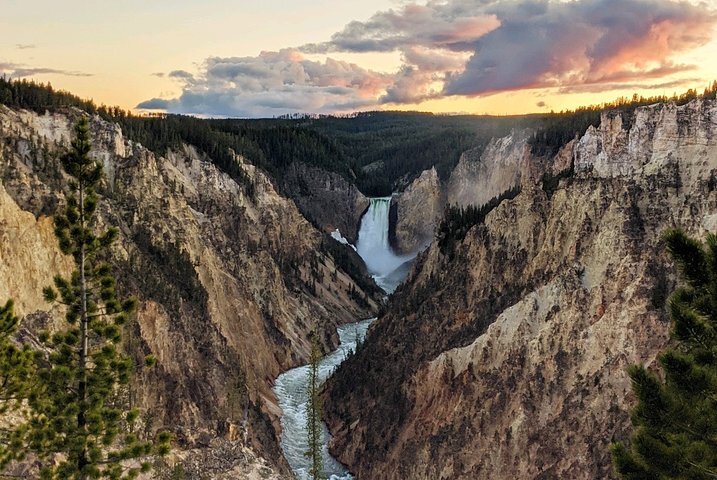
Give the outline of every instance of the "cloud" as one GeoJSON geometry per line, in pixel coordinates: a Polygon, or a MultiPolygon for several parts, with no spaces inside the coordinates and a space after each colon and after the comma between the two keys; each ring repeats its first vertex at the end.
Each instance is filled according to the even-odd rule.
{"type": "Polygon", "coordinates": [[[405,65],[398,74],[394,76],[392,85],[387,88],[385,94],[380,97],[380,103],[393,103],[395,104],[419,102],[427,99],[436,98],[441,94],[430,86],[441,79],[435,73],[423,71],[413,66],[405,65]]]}
{"type": "Polygon", "coordinates": [[[437,98],[455,96],[481,96],[526,89],[555,88],[565,92],[599,92],[618,88],[674,82],[697,67],[678,61],[681,55],[706,44],[712,39],[717,21],[717,10],[705,3],[695,3],[682,0],[427,0],[425,4],[411,3],[375,14],[365,21],[353,21],[324,42],[259,54],[252,57],[207,58],[195,74],[180,69],[167,75],[182,84],[182,94],[166,104],[172,112],[225,115],[266,116],[295,111],[323,113],[378,106],[382,104],[409,104],[437,98]],[[342,53],[397,52],[402,64],[395,72],[378,72],[330,57],[342,53]]]}
{"type": "Polygon", "coordinates": [[[695,78],[689,78],[653,84],[654,83],[601,83],[567,86],[559,88],[558,93],[599,93],[609,91],[615,91],[620,90],[624,91],[647,90],[656,90],[681,89],[692,86],[699,85],[705,81],[695,78]]]}
{"type": "Polygon", "coordinates": [[[482,95],[520,89],[575,85],[594,85],[597,92],[601,83],[630,82],[685,72],[694,66],[677,64],[673,59],[681,53],[706,44],[712,37],[717,18],[715,11],[706,5],[673,0],[586,0],[566,2],[546,0],[495,1],[491,0],[434,0],[423,5],[409,4],[400,9],[377,13],[365,22],[351,22],[327,42],[302,46],[302,50],[315,53],[400,51],[405,64],[397,74],[395,90],[416,92],[415,96],[389,94],[383,97],[415,102],[424,98],[428,82],[443,82],[442,95],[482,95]]]}
{"type": "Polygon", "coordinates": [[[309,112],[324,113],[350,111],[377,104],[377,99],[392,83],[393,76],[367,70],[355,64],[327,58],[323,62],[307,59],[298,49],[285,49],[278,52],[263,52],[255,57],[206,58],[198,75],[178,70],[168,75],[184,83],[182,94],[177,98],[168,100],[156,98],[140,103],[136,108],[153,109],[163,109],[178,113],[249,117],[269,117],[290,112],[309,112]]]}
{"type": "Polygon", "coordinates": [[[676,64],[674,60],[679,54],[706,44],[711,40],[717,16],[703,5],[665,0],[584,0],[579,2],[531,2],[536,7],[531,13],[519,7],[528,3],[495,4],[489,7],[501,21],[501,27],[476,40],[473,53],[463,71],[448,78],[443,91],[446,95],[478,95],[518,89],[560,86],[595,85],[598,92],[601,83],[637,81],[647,78],[658,78],[690,70],[693,66],[676,64]]]}
{"type": "Polygon", "coordinates": [[[547,105],[545,101],[540,101],[536,103],[536,106],[540,108],[547,108],[547,105]]]}
{"type": "Polygon", "coordinates": [[[193,76],[192,74],[184,70],[175,70],[173,71],[169,72],[168,77],[177,79],[186,80],[190,80],[194,77],[193,76]]]}
{"type": "Polygon", "coordinates": [[[79,71],[64,70],[44,67],[30,67],[22,64],[6,63],[0,62],[0,73],[13,78],[22,78],[39,75],[49,74],[53,74],[78,77],[89,77],[94,75],[92,74],[79,71]]]}
{"type": "Polygon", "coordinates": [[[164,99],[158,98],[154,98],[149,100],[144,101],[139,104],[135,107],[139,109],[156,110],[168,110],[172,105],[171,101],[164,99]]]}
{"type": "Polygon", "coordinates": [[[150,76],[154,76],[160,78],[162,78],[166,75],[162,72],[155,72],[150,74],[152,75],[150,76]]]}
{"type": "Polygon", "coordinates": [[[38,46],[34,44],[21,44],[19,43],[15,45],[17,49],[23,50],[28,49],[34,49],[38,46]]]}
{"type": "MultiPolygon", "coordinates": [[[[398,50],[412,46],[423,46],[433,48],[444,48],[450,50],[463,50],[475,40],[500,26],[498,18],[492,13],[481,11],[471,12],[461,7],[457,1],[444,4],[436,2],[430,2],[426,5],[408,4],[399,11],[392,10],[377,13],[365,22],[352,21],[341,31],[334,34],[329,42],[304,45],[301,50],[311,53],[325,53],[341,51],[362,52],[385,52],[398,50]]],[[[482,2],[474,2],[477,6],[482,2]]]]}

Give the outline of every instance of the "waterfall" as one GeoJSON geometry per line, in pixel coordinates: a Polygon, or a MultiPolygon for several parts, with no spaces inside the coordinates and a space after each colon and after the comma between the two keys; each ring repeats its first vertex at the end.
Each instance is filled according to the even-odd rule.
{"type": "MultiPolygon", "coordinates": [[[[395,255],[389,243],[389,217],[391,197],[370,198],[370,205],[361,222],[356,250],[366,264],[368,270],[379,286],[389,293],[393,292],[398,284],[403,281],[415,255],[395,255]]],[[[281,446],[285,456],[298,480],[308,479],[309,460],[305,453],[308,449],[306,409],[307,405],[308,365],[285,371],[276,380],[273,388],[282,411],[281,423],[282,427],[281,446]]],[[[338,349],[323,358],[320,363],[319,377],[322,383],[346,357],[349,351],[355,349],[358,342],[363,339],[373,318],[338,327],[340,342],[338,349]]],[[[322,455],[324,472],[330,480],[353,480],[353,476],[335,459],[328,452],[329,433],[324,424],[322,435],[322,455]]],[[[337,231],[333,237],[342,243],[348,243],[337,231]]]]}
{"type": "Polygon", "coordinates": [[[393,292],[407,274],[411,263],[415,255],[398,255],[394,253],[389,242],[389,217],[391,201],[391,197],[371,198],[369,208],[362,218],[356,247],[358,253],[364,261],[369,272],[379,286],[389,293],[393,292]]]}

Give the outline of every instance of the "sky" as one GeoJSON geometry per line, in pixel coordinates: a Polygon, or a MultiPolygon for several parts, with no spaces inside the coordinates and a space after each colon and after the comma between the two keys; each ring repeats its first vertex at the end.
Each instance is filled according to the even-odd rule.
{"type": "Polygon", "coordinates": [[[717,0],[274,0],[95,0],[0,0],[0,74],[43,81],[100,103],[141,111],[162,111],[208,116],[269,117],[290,113],[345,113],[364,110],[417,110],[441,113],[512,114],[555,111],[612,100],[621,96],[670,94],[693,88],[702,89],[717,78],[717,0]]]}

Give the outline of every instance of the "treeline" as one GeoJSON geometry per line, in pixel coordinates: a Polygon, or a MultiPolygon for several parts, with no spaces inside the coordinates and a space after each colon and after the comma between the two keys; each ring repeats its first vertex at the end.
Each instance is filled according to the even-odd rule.
{"type": "Polygon", "coordinates": [[[4,104],[10,107],[28,109],[43,112],[47,109],[51,110],[62,107],[73,106],[92,113],[97,113],[98,109],[97,105],[90,100],[84,100],[68,92],[60,90],[56,90],[49,84],[44,84],[26,80],[12,80],[4,76],[0,78],[0,103],[4,104]]]}
{"type": "Polygon", "coordinates": [[[356,178],[354,161],[346,155],[333,140],[321,133],[292,122],[280,121],[223,119],[207,121],[212,129],[230,136],[240,138],[254,146],[255,150],[249,157],[254,164],[262,168],[278,179],[282,178],[293,161],[300,161],[330,171],[338,173],[351,181],[356,178]]]}
{"type": "Polygon", "coordinates": [[[0,80],[0,102],[12,108],[28,109],[40,113],[72,107],[97,115],[107,121],[118,123],[126,137],[161,155],[172,149],[178,149],[184,144],[192,145],[205,154],[221,169],[242,185],[248,194],[253,195],[255,189],[234,155],[241,155],[251,163],[265,170],[276,179],[281,179],[290,164],[297,160],[330,171],[338,173],[352,182],[356,182],[355,163],[334,141],[323,133],[295,121],[277,120],[222,120],[202,119],[190,116],[166,114],[140,116],[119,108],[96,104],[65,91],[56,90],[50,85],[27,80],[12,80],[2,76],[0,80]]]}
{"type": "Polygon", "coordinates": [[[700,94],[694,89],[690,89],[684,93],[671,96],[661,96],[643,97],[636,94],[631,97],[621,97],[612,102],[555,113],[544,116],[539,123],[541,125],[535,132],[529,141],[532,154],[539,156],[554,156],[560,148],[578,136],[583,134],[591,125],[597,128],[599,126],[601,113],[606,110],[621,112],[625,128],[630,128],[634,115],[635,110],[640,107],[654,104],[671,102],[679,105],[683,105],[697,98],[713,99],[717,98],[717,80],[700,94]]]}
{"type": "MultiPolygon", "coordinates": [[[[690,90],[682,95],[622,98],[610,103],[547,115],[511,116],[502,117],[463,115],[436,115],[428,113],[387,111],[365,112],[342,116],[310,115],[291,115],[276,119],[246,120],[237,119],[207,120],[189,116],[171,115],[138,116],[116,107],[100,106],[64,91],[54,90],[51,85],[25,80],[10,80],[4,77],[0,81],[0,102],[14,108],[30,109],[42,113],[65,107],[75,107],[119,124],[127,137],[160,154],[185,144],[193,145],[208,156],[216,165],[240,183],[253,196],[253,186],[234,157],[236,152],[280,181],[291,162],[300,161],[341,175],[368,196],[383,196],[403,188],[425,169],[435,167],[443,180],[447,179],[463,152],[476,148],[484,148],[491,139],[508,135],[512,129],[530,128],[537,129],[529,141],[533,154],[540,156],[554,155],[560,148],[578,135],[583,134],[590,125],[599,126],[601,112],[606,109],[620,111],[628,126],[637,107],[658,102],[672,102],[683,104],[700,96],[696,90],[690,90]]],[[[717,81],[700,95],[713,100],[717,95],[717,81]]]]}
{"type": "Polygon", "coordinates": [[[237,160],[236,154],[250,159],[261,156],[261,151],[256,145],[244,138],[214,130],[206,121],[194,117],[175,115],[168,115],[164,117],[143,117],[131,115],[116,116],[105,115],[102,106],[98,113],[107,120],[119,123],[125,135],[129,138],[158,153],[163,154],[172,149],[180,148],[184,144],[192,145],[207,155],[216,166],[230,176],[242,186],[247,194],[254,196],[254,186],[237,160]]]}
{"type": "Polygon", "coordinates": [[[277,122],[231,120],[208,120],[182,115],[162,115],[138,116],[117,107],[101,106],[64,91],[56,90],[50,85],[26,80],[12,80],[2,77],[0,81],[0,102],[10,107],[32,110],[41,113],[69,107],[75,107],[109,121],[118,123],[127,137],[160,154],[179,148],[184,144],[192,145],[204,153],[221,169],[243,186],[248,193],[253,195],[253,186],[235,156],[235,152],[279,179],[292,161],[299,160],[331,171],[335,171],[349,178],[353,176],[350,161],[346,159],[330,139],[315,131],[277,122]]]}
{"type": "Polygon", "coordinates": [[[516,125],[527,126],[530,121],[527,117],[442,116],[412,112],[366,112],[344,117],[295,115],[280,119],[261,120],[219,119],[209,120],[180,115],[162,115],[138,116],[117,107],[101,106],[64,91],[54,89],[51,85],[25,80],[12,80],[2,77],[0,81],[0,102],[11,107],[33,110],[42,113],[68,107],[75,107],[119,124],[127,137],[160,154],[188,143],[207,154],[218,167],[233,177],[251,193],[254,189],[235,159],[234,153],[241,155],[279,180],[292,162],[299,161],[342,175],[367,195],[386,195],[403,186],[422,171],[435,166],[442,178],[446,178],[464,151],[486,145],[491,138],[507,135],[516,125]]]}
{"type": "Polygon", "coordinates": [[[446,209],[444,216],[438,228],[437,237],[439,246],[443,254],[452,252],[456,243],[464,239],[468,231],[474,226],[483,223],[488,213],[498,206],[502,201],[514,199],[521,192],[520,187],[517,186],[508,190],[493,198],[480,207],[472,205],[466,207],[462,207],[457,205],[449,205],[446,209]]]}
{"type": "Polygon", "coordinates": [[[423,170],[435,167],[442,179],[446,179],[458,161],[462,153],[469,149],[484,147],[494,137],[506,136],[514,128],[527,126],[530,121],[528,117],[444,116],[414,112],[362,112],[349,117],[325,117],[306,119],[299,123],[324,134],[336,142],[346,158],[351,159],[356,169],[357,177],[355,181],[360,190],[369,196],[384,196],[402,188],[423,170]]]}
{"type": "Polygon", "coordinates": [[[10,107],[31,110],[41,113],[69,107],[78,108],[91,114],[95,114],[110,122],[118,123],[127,137],[153,151],[162,154],[168,150],[178,148],[185,144],[193,145],[208,156],[218,167],[237,181],[249,195],[253,195],[253,185],[235,157],[235,153],[250,158],[260,157],[261,151],[258,146],[244,138],[215,130],[204,120],[190,116],[169,115],[137,116],[118,107],[99,106],[90,100],[85,100],[68,92],[54,89],[51,85],[25,80],[12,80],[2,76],[0,80],[0,102],[10,107]]]}
{"type": "Polygon", "coordinates": [[[215,128],[249,138],[261,148],[265,157],[256,159],[257,164],[279,179],[292,162],[298,160],[340,174],[353,183],[365,194],[371,196],[384,196],[403,187],[422,171],[435,166],[441,178],[446,178],[464,151],[486,145],[491,138],[507,135],[514,126],[528,125],[529,119],[520,117],[437,116],[429,113],[407,112],[383,112],[363,112],[341,116],[291,114],[274,119],[249,120],[231,119],[210,121],[215,128]]]}

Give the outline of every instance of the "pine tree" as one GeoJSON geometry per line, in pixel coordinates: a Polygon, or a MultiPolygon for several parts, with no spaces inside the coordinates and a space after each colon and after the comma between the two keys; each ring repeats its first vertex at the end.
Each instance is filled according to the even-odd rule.
{"type": "Polygon", "coordinates": [[[135,299],[118,300],[115,290],[115,281],[108,264],[100,260],[117,235],[117,229],[111,228],[96,235],[95,213],[98,201],[95,189],[102,176],[102,166],[90,158],[89,124],[85,117],[77,123],[70,152],[62,158],[62,166],[71,179],[65,211],[55,216],[55,231],[61,250],[74,258],[77,268],[68,279],[58,276],[54,280],[54,288],[48,286],[44,291],[47,301],[58,301],[66,307],[66,328],[53,334],[44,333],[41,339],[50,354],[38,365],[37,390],[29,399],[31,414],[30,426],[26,439],[28,448],[45,461],[40,473],[43,479],[133,478],[150,468],[147,458],[153,453],[164,454],[168,449],[169,437],[167,433],[159,436],[157,442],[142,441],[134,434],[132,426],[138,416],[138,410],[123,408],[117,400],[118,388],[128,384],[133,367],[132,360],[120,352],[121,328],[135,308],[135,299]]]}
{"type": "Polygon", "coordinates": [[[321,433],[322,434],[321,414],[322,408],[320,394],[320,389],[319,366],[322,356],[317,333],[313,332],[311,336],[311,341],[312,347],[309,368],[307,396],[307,430],[308,444],[309,448],[306,454],[310,461],[310,466],[309,475],[312,480],[320,480],[326,478],[323,474],[321,433]]]}
{"type": "MultiPolygon", "coordinates": [[[[13,300],[8,300],[5,306],[0,307],[0,415],[11,411],[22,416],[25,411],[22,403],[28,396],[34,375],[34,368],[37,352],[27,345],[19,346],[12,340],[20,320],[13,313],[13,300]]],[[[23,459],[22,439],[27,431],[27,425],[22,422],[17,424],[0,429],[0,470],[13,460],[23,459]]]]}
{"type": "Polygon", "coordinates": [[[679,230],[669,230],[664,236],[668,250],[678,266],[684,284],[675,291],[668,304],[672,320],[672,337],[674,345],[658,357],[663,375],[659,376],[638,365],[630,367],[629,372],[638,402],[632,413],[632,422],[635,429],[628,445],[617,443],[611,447],[613,461],[617,474],[624,479],[717,479],[717,236],[709,234],[705,245],[679,230]]]}

